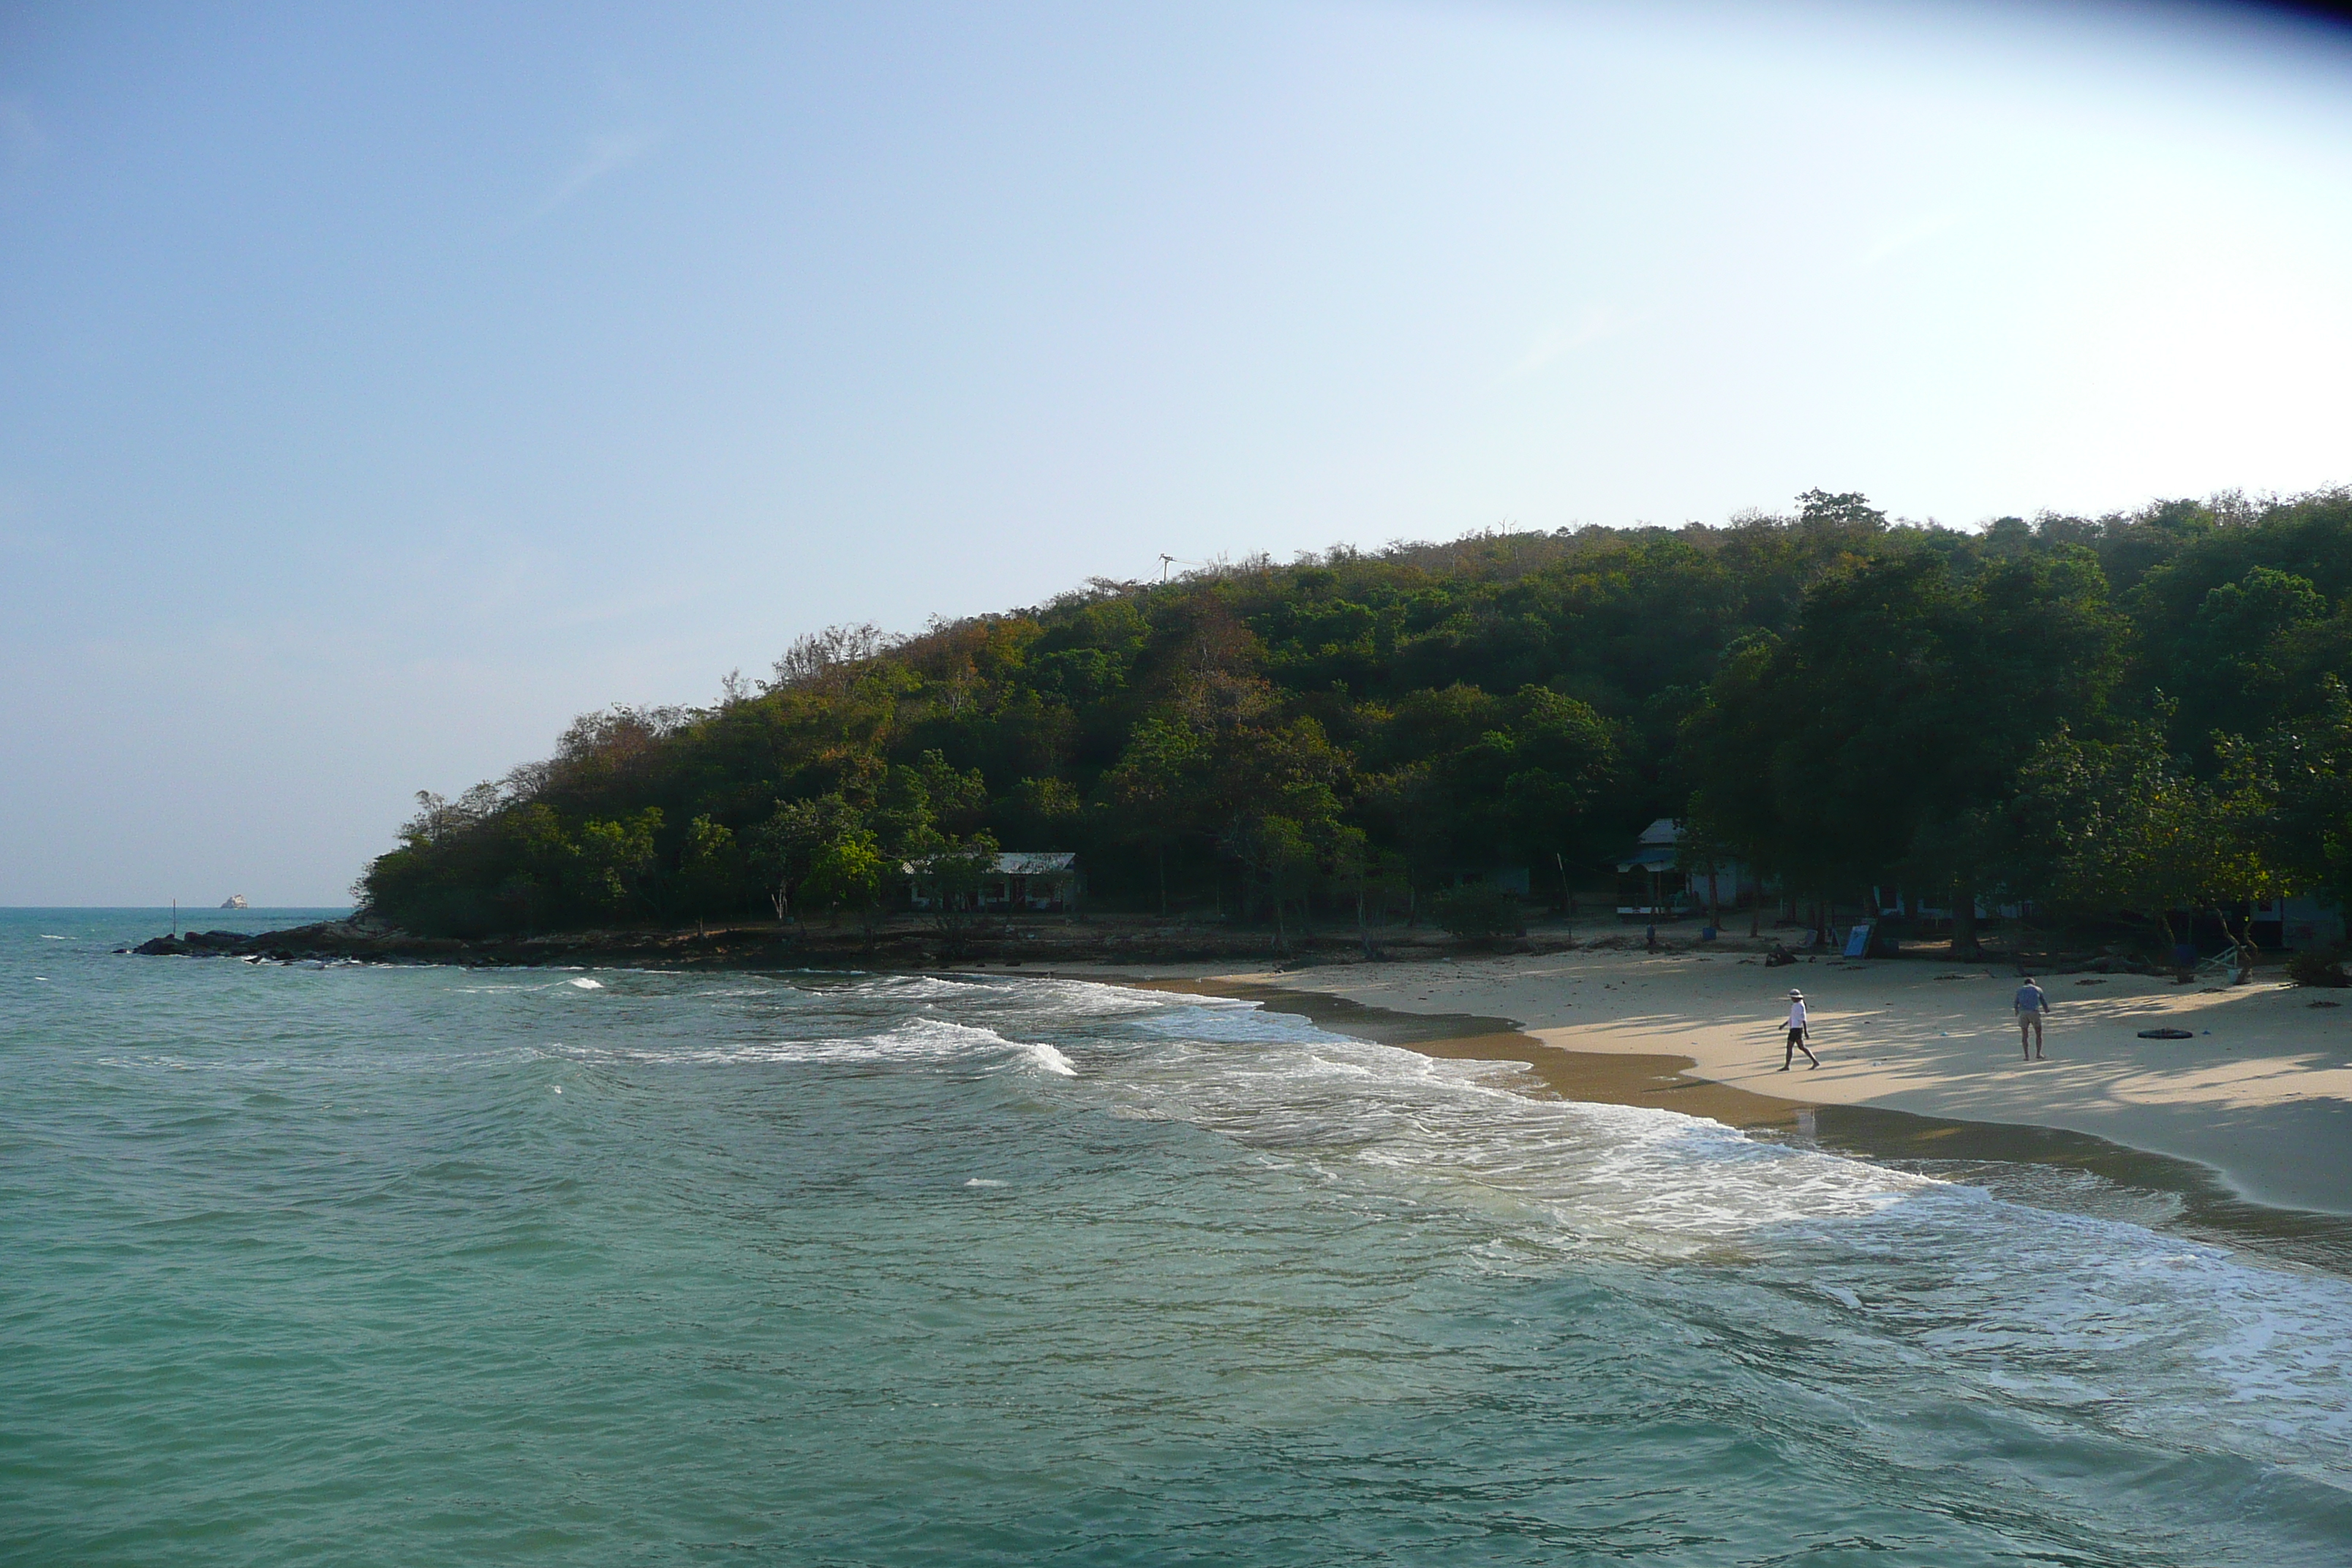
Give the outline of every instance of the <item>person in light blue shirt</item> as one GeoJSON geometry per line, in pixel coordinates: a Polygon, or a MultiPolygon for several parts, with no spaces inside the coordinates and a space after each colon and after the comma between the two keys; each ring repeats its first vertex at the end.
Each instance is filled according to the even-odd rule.
{"type": "Polygon", "coordinates": [[[2013,1005],[2021,1030],[2021,1051],[2025,1060],[2047,1060],[2042,1052],[2043,1019],[2051,1010],[2047,996],[2029,974],[2013,997],[2013,1005]]]}

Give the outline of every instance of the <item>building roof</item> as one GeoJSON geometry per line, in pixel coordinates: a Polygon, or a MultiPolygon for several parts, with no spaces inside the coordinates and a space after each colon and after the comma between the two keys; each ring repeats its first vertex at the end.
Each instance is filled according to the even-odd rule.
{"type": "Polygon", "coordinates": [[[998,874],[1023,876],[1066,874],[1075,870],[1076,852],[1046,851],[1007,851],[997,856],[993,869],[998,874]]]}
{"type": "MultiPolygon", "coordinates": [[[[999,854],[992,864],[991,875],[1034,877],[1074,874],[1076,868],[1076,852],[1058,851],[1007,851],[999,854]]],[[[901,865],[902,873],[913,876],[928,868],[929,860],[908,860],[901,865]]]]}
{"type": "Polygon", "coordinates": [[[1638,837],[1634,848],[1617,858],[1615,865],[1619,872],[1670,868],[1674,866],[1677,856],[1676,847],[1684,837],[1680,822],[1671,817],[1662,817],[1653,821],[1638,837]]]}
{"type": "Polygon", "coordinates": [[[1622,872],[1642,869],[1664,869],[1673,868],[1676,858],[1676,851],[1671,845],[1639,847],[1630,856],[1616,862],[1616,868],[1622,872]]]}

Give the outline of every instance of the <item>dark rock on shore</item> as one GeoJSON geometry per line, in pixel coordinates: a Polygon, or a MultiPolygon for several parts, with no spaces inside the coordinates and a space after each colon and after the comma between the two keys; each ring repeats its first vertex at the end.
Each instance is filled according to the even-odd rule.
{"type": "MultiPolygon", "coordinates": [[[[145,955],[212,956],[284,962],[352,961],[496,966],[606,965],[672,969],[805,968],[918,971],[963,964],[1002,966],[1061,963],[1151,964],[1198,962],[1306,964],[1367,962],[1362,937],[1346,930],[1292,938],[1278,950],[1273,933],[1261,930],[1114,916],[991,922],[948,933],[925,921],[887,921],[869,935],[860,928],[749,926],[695,931],[619,930],[474,939],[416,936],[361,918],[252,934],[215,931],[155,938],[129,951],[145,955]]],[[[1434,932],[1383,931],[1377,959],[1433,956],[1458,946],[1434,932]]],[[[1580,944],[1564,935],[1504,943],[1508,951],[1559,951],[1580,944]]]]}
{"type": "MultiPolygon", "coordinates": [[[[1306,933],[1292,931],[1282,946],[1269,930],[1116,913],[992,920],[946,932],[927,920],[901,915],[882,922],[870,934],[858,926],[751,924],[697,930],[617,929],[468,939],[416,936],[363,917],[252,934],[215,931],[155,938],[129,951],[147,955],[226,956],[251,962],[361,962],[501,967],[583,966],[729,970],[797,969],[919,972],[961,966],[1094,965],[1144,967],[1192,963],[1297,967],[1422,961],[1470,952],[1536,954],[1581,949],[1641,949],[1642,935],[1594,921],[1581,937],[1563,929],[1489,943],[1458,942],[1432,929],[1382,928],[1370,952],[1362,935],[1343,926],[1306,933]]],[[[2033,963],[2038,973],[2158,972],[2129,958],[2045,953],[2033,963]]],[[[1769,951],[1751,942],[1722,941],[1704,945],[1710,951],[1769,951]]],[[[1696,951],[1701,943],[1661,942],[1671,952],[1696,951]]],[[[1942,950],[1904,956],[1948,962],[1942,950]]]]}
{"type": "Polygon", "coordinates": [[[389,941],[396,945],[414,940],[362,921],[347,920],[257,934],[218,930],[156,937],[126,951],[139,955],[261,957],[282,961],[364,956],[371,946],[389,941]]]}

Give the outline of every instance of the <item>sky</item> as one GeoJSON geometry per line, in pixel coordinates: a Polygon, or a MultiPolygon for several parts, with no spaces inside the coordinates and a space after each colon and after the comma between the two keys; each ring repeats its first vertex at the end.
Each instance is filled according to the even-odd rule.
{"type": "Polygon", "coordinates": [[[1187,561],[1522,528],[1722,521],[1820,486],[1958,527],[2046,510],[2093,514],[2227,489],[2288,494],[2352,479],[2352,31],[2290,13],[2122,4],[1020,4],[989,5],[0,5],[0,904],[334,904],[426,788],[450,794],[546,752],[572,715],[615,702],[711,702],[730,668],[758,675],[800,633],[841,621],[908,630],[1187,561]]]}

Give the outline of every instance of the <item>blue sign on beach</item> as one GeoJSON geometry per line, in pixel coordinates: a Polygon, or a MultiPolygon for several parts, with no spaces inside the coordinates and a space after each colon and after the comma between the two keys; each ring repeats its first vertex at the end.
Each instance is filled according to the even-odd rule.
{"type": "Polygon", "coordinates": [[[1843,953],[1845,958],[1859,958],[1866,956],[1873,927],[1871,922],[1864,922],[1855,925],[1852,928],[1843,953]]]}

